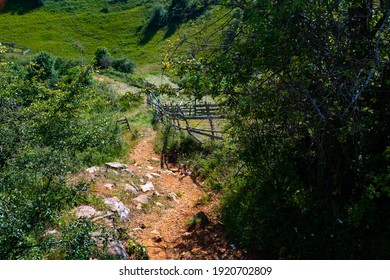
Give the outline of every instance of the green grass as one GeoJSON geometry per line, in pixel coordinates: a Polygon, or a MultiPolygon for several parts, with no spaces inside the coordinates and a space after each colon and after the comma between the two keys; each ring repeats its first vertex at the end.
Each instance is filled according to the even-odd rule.
{"type": "Polygon", "coordinates": [[[2,30],[1,41],[12,42],[26,46],[32,50],[32,54],[42,51],[47,51],[55,55],[65,57],[83,57],[88,60],[92,59],[94,51],[100,46],[106,46],[113,56],[124,56],[132,58],[138,63],[152,63],[157,60],[161,60],[158,42],[158,36],[146,46],[142,46],[138,45],[139,39],[135,32],[145,16],[147,11],[145,7],[137,7],[131,10],[114,13],[102,14],[85,13],[73,15],[65,14],[53,13],[44,9],[39,9],[25,15],[1,14],[0,29],[2,30]]]}
{"type": "MultiPolygon", "coordinates": [[[[45,6],[33,9],[27,5],[25,8],[20,8],[24,1],[12,1],[0,14],[0,42],[13,42],[31,49],[30,56],[45,50],[56,56],[83,59],[87,62],[92,60],[94,52],[98,47],[103,46],[107,48],[113,57],[126,57],[135,61],[137,66],[144,67],[160,64],[164,52],[168,44],[167,38],[173,40],[187,33],[195,32],[199,24],[190,23],[184,24],[181,29],[170,37],[167,36],[168,28],[161,29],[157,33],[145,40],[150,34],[143,35],[140,28],[147,17],[151,3],[134,0],[128,0],[126,4],[109,4],[110,0],[66,0],[59,2],[45,0],[45,6]],[[109,9],[108,13],[100,12],[103,7],[109,9]]],[[[210,13],[202,17],[210,17],[210,13]]]]}

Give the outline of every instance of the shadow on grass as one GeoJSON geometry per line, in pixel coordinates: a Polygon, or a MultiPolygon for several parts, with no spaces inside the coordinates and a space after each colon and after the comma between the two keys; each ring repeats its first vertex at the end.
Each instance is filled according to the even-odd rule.
{"type": "Polygon", "coordinates": [[[175,23],[168,23],[168,29],[165,34],[163,38],[164,40],[170,38],[175,33],[179,26],[175,23]]]}
{"type": "Polygon", "coordinates": [[[143,35],[140,41],[139,40],[139,45],[143,46],[147,44],[147,43],[151,41],[158,31],[160,29],[149,25],[145,30],[143,33],[143,35]]]}
{"type": "Polygon", "coordinates": [[[1,10],[1,13],[9,13],[18,15],[22,15],[27,13],[35,9],[39,8],[43,6],[42,2],[38,0],[32,0],[28,1],[22,0],[8,0],[4,1],[5,5],[4,6],[1,10]]]}
{"type": "MultiPolygon", "coordinates": [[[[147,44],[147,43],[151,41],[158,31],[166,26],[168,28],[163,38],[163,40],[167,39],[173,35],[174,35],[179,26],[178,24],[174,23],[169,23],[160,27],[148,26],[142,35],[143,35],[140,41],[139,40],[139,45],[143,46],[147,44]]],[[[137,31],[136,35],[140,33],[141,31],[142,33],[141,28],[139,28],[140,30],[137,31]]]]}
{"type": "Polygon", "coordinates": [[[144,30],[141,25],[137,30],[136,35],[142,33],[142,37],[140,41],[139,40],[139,45],[143,46],[144,45],[151,41],[158,31],[166,27],[168,28],[163,38],[163,40],[167,39],[174,35],[177,30],[181,24],[184,24],[191,20],[195,20],[204,14],[210,6],[206,6],[186,17],[182,18],[178,17],[178,16],[168,19],[168,21],[161,25],[157,25],[153,22],[148,24],[144,30]]]}

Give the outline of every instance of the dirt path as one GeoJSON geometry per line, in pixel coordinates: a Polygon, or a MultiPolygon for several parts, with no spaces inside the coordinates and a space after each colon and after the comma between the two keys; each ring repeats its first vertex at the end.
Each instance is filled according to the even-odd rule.
{"type": "Polygon", "coordinates": [[[136,93],[140,92],[140,89],[136,87],[128,85],[128,84],[114,80],[106,76],[95,73],[94,76],[95,79],[101,83],[105,84],[109,84],[113,89],[114,90],[120,94],[125,94],[129,92],[133,92],[136,93]]]}
{"type": "Polygon", "coordinates": [[[242,251],[236,249],[234,245],[227,242],[223,237],[223,229],[217,218],[218,195],[205,192],[205,188],[194,183],[192,179],[182,171],[174,167],[169,170],[160,168],[159,155],[153,151],[153,141],[156,133],[150,130],[134,149],[130,156],[130,160],[136,162],[128,168],[154,179],[149,179],[155,187],[155,191],[145,193],[150,199],[148,205],[135,207],[131,220],[127,225],[128,232],[141,244],[145,246],[150,259],[158,260],[177,259],[240,259],[244,257],[242,251]],[[194,224],[194,228],[190,229],[188,223],[194,216],[202,211],[207,219],[201,222],[198,218],[198,225],[194,224]]]}
{"type": "Polygon", "coordinates": [[[141,209],[129,224],[129,230],[136,238],[138,242],[145,245],[150,259],[178,259],[191,256],[192,251],[188,252],[182,251],[178,248],[183,242],[183,238],[187,236],[186,231],[187,222],[196,214],[200,211],[208,211],[211,205],[201,207],[197,204],[197,200],[204,195],[204,191],[193,182],[189,176],[184,176],[177,172],[161,169],[159,161],[155,160],[160,157],[153,150],[153,144],[154,133],[144,138],[140,142],[135,148],[130,156],[137,166],[137,169],[145,174],[152,172],[160,175],[153,182],[158,193],[154,194],[159,201],[154,203],[157,207],[143,211],[141,209]]]}
{"type": "MultiPolygon", "coordinates": [[[[131,163],[125,171],[111,171],[96,180],[96,194],[106,197],[118,197],[131,211],[131,219],[123,225],[123,229],[127,231],[128,235],[138,243],[146,247],[148,257],[153,260],[184,259],[242,259],[246,257],[242,250],[237,249],[235,245],[228,242],[223,236],[223,227],[218,218],[219,195],[211,192],[200,182],[195,183],[189,175],[192,170],[183,170],[171,165],[169,169],[160,167],[160,156],[154,152],[153,145],[156,133],[152,128],[144,127],[141,132],[142,137],[132,151],[127,161],[131,163]],[[138,194],[129,197],[126,193],[125,188],[128,183],[138,189],[138,194]],[[153,190],[142,190],[144,185],[153,186],[153,190]]],[[[121,88],[116,91],[128,91],[126,87],[110,80],[101,75],[98,80],[121,88]]]]}

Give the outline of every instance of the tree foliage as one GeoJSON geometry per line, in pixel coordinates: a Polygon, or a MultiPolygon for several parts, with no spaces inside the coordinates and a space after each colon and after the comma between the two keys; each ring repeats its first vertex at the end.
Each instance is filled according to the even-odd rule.
{"type": "Polygon", "coordinates": [[[221,37],[221,46],[210,45],[202,52],[192,50],[189,57],[175,60],[177,72],[183,77],[183,87],[189,91],[197,91],[198,95],[222,96],[226,100],[231,116],[231,136],[237,147],[238,156],[245,162],[245,166],[226,192],[222,213],[230,236],[264,257],[273,258],[387,258],[390,254],[389,194],[390,176],[389,148],[390,144],[390,100],[389,21],[390,7],[387,1],[252,1],[233,1],[229,4],[231,10],[221,37]]]}
{"type": "Polygon", "coordinates": [[[169,6],[159,3],[157,3],[151,7],[148,17],[145,24],[145,30],[146,32],[159,29],[167,25],[177,25],[195,18],[204,13],[208,6],[214,2],[207,0],[172,0],[169,6]]]}
{"type": "Polygon", "coordinates": [[[106,47],[100,47],[95,51],[94,64],[97,68],[105,69],[109,68],[112,64],[112,59],[110,54],[106,47]]]}
{"type": "MultiPolygon", "coordinates": [[[[119,154],[123,146],[120,136],[120,128],[111,119],[113,112],[109,106],[112,101],[93,84],[91,77],[91,66],[78,66],[61,75],[53,75],[54,58],[48,54],[42,53],[24,66],[18,66],[10,62],[3,62],[0,66],[0,226],[0,259],[20,259],[43,258],[55,248],[64,248],[63,258],[82,256],[68,250],[74,242],[82,244],[83,258],[88,258],[94,253],[90,233],[86,230],[75,233],[68,228],[62,228],[57,223],[61,211],[75,206],[81,198],[81,194],[77,186],[67,186],[67,175],[88,164],[97,164],[103,160],[119,154]],[[53,242],[44,232],[51,227],[57,227],[64,239],[60,242],[53,242]],[[79,240],[72,240],[74,234],[79,240]]],[[[89,226],[72,227],[87,229],[89,226]]]]}

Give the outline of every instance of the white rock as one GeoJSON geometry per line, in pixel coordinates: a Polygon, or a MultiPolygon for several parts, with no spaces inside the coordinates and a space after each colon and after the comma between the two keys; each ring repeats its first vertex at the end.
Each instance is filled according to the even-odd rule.
{"type": "Polygon", "coordinates": [[[155,190],[155,188],[152,182],[148,181],[150,182],[148,182],[145,184],[140,186],[143,192],[146,192],[155,190]]]}
{"type": "Polygon", "coordinates": [[[143,231],[143,229],[141,228],[133,228],[132,231],[136,233],[142,233],[143,231]]]}
{"type": "Polygon", "coordinates": [[[124,186],[124,190],[127,192],[128,192],[132,193],[134,196],[138,196],[138,190],[136,189],[137,188],[129,184],[127,184],[124,186]]]}
{"type": "Polygon", "coordinates": [[[118,256],[125,260],[129,259],[129,257],[121,241],[110,241],[108,245],[108,254],[112,256],[118,256]]]}
{"type": "Polygon", "coordinates": [[[94,174],[100,170],[100,168],[95,166],[89,168],[88,167],[85,171],[90,174],[94,174]]]}
{"type": "Polygon", "coordinates": [[[93,207],[85,205],[83,205],[76,208],[75,209],[75,214],[77,218],[90,218],[95,216],[99,214],[101,212],[96,211],[93,207]]]}
{"type": "Polygon", "coordinates": [[[104,201],[110,208],[112,211],[117,212],[120,217],[120,220],[123,221],[129,220],[130,212],[130,211],[119,199],[115,198],[105,198],[104,201]]]}
{"type": "Polygon", "coordinates": [[[134,170],[131,170],[127,168],[125,169],[122,170],[122,171],[133,175],[134,174],[135,174],[134,170]]]}
{"type": "Polygon", "coordinates": [[[147,195],[141,195],[133,199],[133,201],[138,202],[142,204],[146,204],[150,201],[149,200],[147,195]]]}
{"type": "Polygon", "coordinates": [[[168,198],[175,201],[176,203],[178,200],[178,196],[173,192],[169,193],[167,195],[168,198]]]}
{"type": "Polygon", "coordinates": [[[112,162],[108,163],[105,163],[106,166],[110,168],[117,169],[123,169],[128,167],[127,165],[119,163],[120,162],[112,162]]]}

